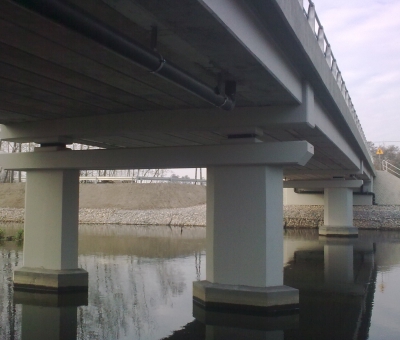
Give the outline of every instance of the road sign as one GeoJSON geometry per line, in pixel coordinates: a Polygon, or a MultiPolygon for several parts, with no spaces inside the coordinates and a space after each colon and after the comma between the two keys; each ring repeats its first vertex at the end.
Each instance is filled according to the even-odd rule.
{"type": "Polygon", "coordinates": [[[380,148],[378,148],[376,152],[377,155],[383,155],[384,153],[382,149],[380,148]]]}

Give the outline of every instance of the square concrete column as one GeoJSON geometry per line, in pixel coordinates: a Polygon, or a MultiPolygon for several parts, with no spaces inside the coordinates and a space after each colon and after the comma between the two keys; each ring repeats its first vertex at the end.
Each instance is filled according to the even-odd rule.
{"type": "Polygon", "coordinates": [[[82,269],[78,268],[78,224],[79,202],[79,170],[39,170],[27,172],[26,191],[23,260],[23,267],[15,270],[14,275],[14,288],[26,289],[58,291],[79,290],[87,290],[88,282],[88,273],[82,269]]]}
{"type": "Polygon", "coordinates": [[[326,236],[358,236],[358,229],[353,226],[353,191],[351,188],[341,187],[335,188],[324,188],[324,225],[319,228],[319,234],[326,236]]]}
{"type": "Polygon", "coordinates": [[[228,306],[241,309],[278,310],[296,309],[298,302],[298,290],[283,285],[283,180],[282,167],[276,166],[221,166],[207,169],[207,214],[206,257],[206,281],[194,282],[194,301],[208,307],[221,307],[228,306]]]}

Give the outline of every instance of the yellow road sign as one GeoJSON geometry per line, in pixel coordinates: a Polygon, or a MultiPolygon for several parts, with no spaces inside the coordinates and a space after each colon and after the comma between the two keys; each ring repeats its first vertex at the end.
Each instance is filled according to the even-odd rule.
{"type": "Polygon", "coordinates": [[[376,152],[377,155],[383,155],[384,153],[382,149],[380,148],[378,148],[376,152]]]}

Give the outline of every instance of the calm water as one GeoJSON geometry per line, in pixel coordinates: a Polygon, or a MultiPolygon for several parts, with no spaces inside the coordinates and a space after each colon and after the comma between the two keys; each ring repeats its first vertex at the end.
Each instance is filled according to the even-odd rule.
{"type": "MultiPolygon", "coordinates": [[[[21,264],[23,248],[12,242],[5,242],[0,245],[0,339],[215,339],[400,339],[400,232],[361,232],[359,238],[351,240],[319,238],[314,230],[290,231],[285,233],[284,267],[285,284],[300,289],[300,310],[298,314],[275,317],[254,316],[209,312],[192,307],[192,281],[205,278],[205,228],[140,227],[130,226],[82,226],[80,232],[79,265],[89,272],[89,296],[69,295],[66,303],[53,301],[51,296],[14,293],[12,287],[12,270],[21,264]]],[[[19,225],[8,227],[7,233],[13,234],[19,225]]]]}

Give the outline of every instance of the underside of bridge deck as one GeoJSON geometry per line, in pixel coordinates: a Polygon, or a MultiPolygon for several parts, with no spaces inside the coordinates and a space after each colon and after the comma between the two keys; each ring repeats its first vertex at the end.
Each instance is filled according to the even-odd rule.
{"type": "MultiPolygon", "coordinates": [[[[121,1],[97,0],[60,2],[56,0],[26,1],[4,1],[0,1],[0,25],[4,34],[0,34],[0,124],[5,124],[0,134],[3,140],[44,143],[67,143],[77,142],[107,148],[124,148],[219,144],[233,135],[255,135],[264,142],[307,140],[315,146],[314,158],[304,167],[289,167],[284,170],[285,176],[293,179],[308,178],[331,178],[336,170],[346,177],[355,173],[366,180],[372,174],[368,161],[364,160],[364,173],[360,169],[360,147],[346,123],[346,117],[338,113],[343,103],[329,96],[330,86],[335,90],[333,78],[323,84],[315,84],[319,69],[329,70],[328,65],[313,65],[308,55],[318,42],[303,47],[288,25],[286,15],[275,1],[268,1],[261,6],[261,1],[221,1],[217,2],[180,0],[158,1],[121,1]],[[181,70],[186,77],[182,83],[162,72],[167,65],[181,70]],[[226,97],[235,101],[235,109],[228,111],[215,107],[223,104],[226,97]],[[138,49],[155,58],[153,67],[138,57],[138,49]],[[213,102],[204,94],[205,88],[221,95],[213,102]],[[66,3],[71,5],[58,8],[57,3],[66,3]],[[201,84],[200,92],[192,82],[201,84]],[[79,19],[69,19],[74,13],[79,19]],[[237,89],[228,88],[234,82],[237,89]],[[286,40],[280,36],[286,32],[286,40]]],[[[306,21],[299,4],[294,1],[291,5],[297,20],[306,21]]],[[[301,33],[309,39],[313,34],[306,25],[301,33]]]]}
{"type": "MultiPolygon", "coordinates": [[[[282,202],[282,180],[329,180],[333,177],[371,181],[375,172],[357,124],[298,1],[268,0],[164,0],[84,0],[35,0],[0,0],[0,7],[0,139],[15,142],[35,142],[42,146],[32,153],[23,155],[0,155],[0,167],[28,171],[27,218],[27,252],[33,259],[25,261],[25,268],[16,272],[15,283],[35,287],[36,274],[51,281],[52,290],[87,287],[87,275],[81,272],[71,273],[71,281],[61,279],[67,270],[77,270],[77,219],[76,193],[68,191],[66,181],[72,185],[72,174],[81,169],[207,167],[214,173],[215,186],[209,186],[215,197],[208,227],[209,247],[234,247],[236,242],[225,244],[220,233],[231,227],[240,242],[244,219],[252,222],[253,238],[261,233],[265,240],[255,248],[252,256],[265,255],[253,273],[248,275],[246,265],[238,263],[229,273],[224,271],[223,256],[217,252],[208,262],[214,266],[208,284],[234,285],[261,287],[282,286],[282,258],[272,256],[281,231],[282,211],[274,208],[276,202],[282,202]],[[234,180],[240,172],[248,173],[252,186],[242,184],[230,195],[230,206],[224,202],[229,192],[222,169],[234,180]],[[48,251],[57,255],[50,263],[42,239],[35,238],[28,230],[39,229],[58,240],[48,251]],[[73,143],[87,144],[108,150],[68,151],[64,146],[73,143]],[[246,204],[254,203],[254,211],[233,208],[241,202],[241,194],[246,204]],[[47,198],[36,203],[36,192],[47,198]],[[34,273],[38,266],[45,269],[42,273],[34,273]],[[263,189],[257,192],[257,178],[263,189]],[[232,219],[220,219],[230,212],[232,219]],[[64,194],[71,203],[65,205],[64,194]],[[31,249],[40,248],[39,254],[31,249]]],[[[293,298],[280,301],[289,306],[297,305],[295,293],[293,298]]],[[[245,244],[239,244],[239,255],[246,253],[245,244]]],[[[221,300],[213,301],[224,303],[226,295],[222,289],[221,300]]],[[[243,296],[235,297],[239,304],[243,296]]]]}

